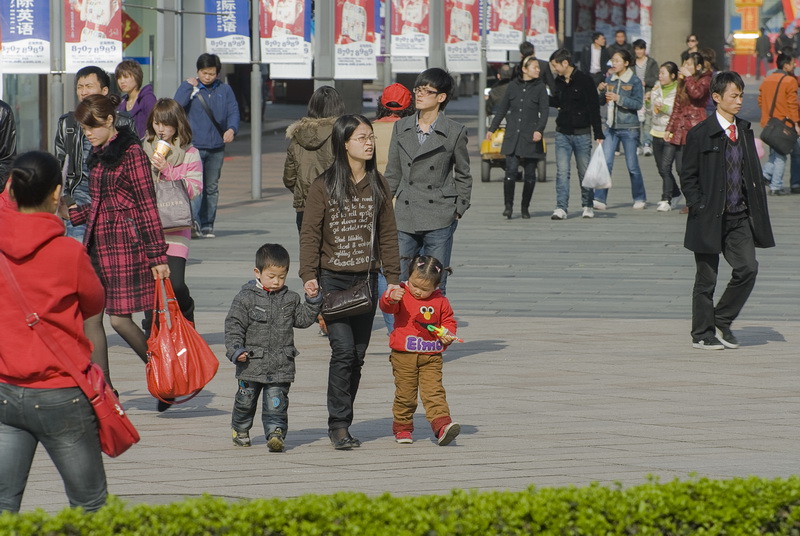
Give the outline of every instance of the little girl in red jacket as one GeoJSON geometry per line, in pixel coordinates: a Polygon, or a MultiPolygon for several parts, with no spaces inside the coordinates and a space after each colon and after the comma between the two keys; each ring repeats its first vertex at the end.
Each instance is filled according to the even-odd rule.
{"type": "Polygon", "coordinates": [[[390,357],[396,388],[393,406],[393,432],[398,443],[408,444],[413,442],[413,416],[417,407],[418,392],[422,400],[428,420],[440,446],[448,445],[460,432],[460,425],[451,419],[445,391],[442,384],[443,350],[455,340],[456,324],[450,303],[438,288],[444,270],[452,274],[452,269],[443,267],[440,261],[430,256],[418,256],[411,262],[408,281],[401,284],[400,288],[385,292],[380,301],[380,307],[383,312],[395,315],[395,325],[390,337],[391,352],[390,357]],[[442,327],[448,330],[440,337],[429,330],[428,326],[442,327]]]}

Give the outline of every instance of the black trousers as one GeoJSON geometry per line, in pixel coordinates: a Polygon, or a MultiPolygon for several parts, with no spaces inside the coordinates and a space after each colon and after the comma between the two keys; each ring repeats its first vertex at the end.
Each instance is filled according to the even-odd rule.
{"type": "Polygon", "coordinates": [[[695,342],[707,337],[715,336],[715,327],[728,328],[737,317],[753,290],[758,270],[754,243],[748,217],[733,217],[725,215],[723,223],[722,244],[722,254],[732,269],[732,277],[716,306],[712,303],[718,275],[719,254],[709,254],[695,253],[696,269],[696,277],[693,292],[691,337],[695,342]]]}
{"type": "MultiPolygon", "coordinates": [[[[377,273],[371,273],[370,278],[373,306],[370,312],[327,322],[328,336],[331,349],[327,396],[327,404],[329,413],[328,426],[329,430],[349,428],[353,420],[353,407],[361,378],[361,371],[370,340],[377,302],[377,273]]],[[[347,273],[322,270],[320,284],[322,291],[343,290],[354,286],[366,277],[366,273],[347,273]]]]}

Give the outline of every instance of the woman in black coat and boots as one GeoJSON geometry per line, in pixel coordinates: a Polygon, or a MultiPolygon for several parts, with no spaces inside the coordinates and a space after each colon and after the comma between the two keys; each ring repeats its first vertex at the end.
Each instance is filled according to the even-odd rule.
{"type": "Polygon", "coordinates": [[[545,84],[540,80],[540,65],[534,56],[528,56],[522,61],[520,76],[510,83],[487,134],[487,140],[500,125],[503,119],[508,115],[504,139],[501,150],[506,157],[506,173],[504,181],[504,216],[511,220],[514,195],[515,183],[520,163],[523,167],[524,177],[521,212],[523,218],[530,218],[529,207],[536,182],[536,169],[537,161],[545,157],[543,134],[548,118],[549,106],[548,97],[545,84]]]}

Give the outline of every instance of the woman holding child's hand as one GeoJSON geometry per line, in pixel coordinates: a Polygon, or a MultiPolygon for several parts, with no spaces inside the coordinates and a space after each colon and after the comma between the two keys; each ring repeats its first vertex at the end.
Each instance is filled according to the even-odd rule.
{"type": "Polygon", "coordinates": [[[375,138],[370,121],[361,115],[344,115],[334,122],[331,140],[334,164],[312,183],[307,197],[300,237],[300,273],[306,293],[313,297],[318,291],[323,293],[351,288],[368,278],[373,298],[373,310],[364,314],[327,321],[331,351],[327,396],[329,437],[335,449],[348,450],[362,444],[348,432],[353,420],[353,405],[359,386],[364,359],[370,339],[377,301],[377,273],[382,267],[390,293],[398,289],[400,266],[395,217],[388,185],[376,169],[375,138]]]}

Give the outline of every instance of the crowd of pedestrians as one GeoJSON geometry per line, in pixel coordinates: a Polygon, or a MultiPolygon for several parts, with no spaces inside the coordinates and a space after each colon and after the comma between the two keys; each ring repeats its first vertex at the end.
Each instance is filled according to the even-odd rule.
{"type": "MultiPolygon", "coordinates": [[[[413,442],[413,417],[420,396],[437,445],[448,445],[460,434],[460,425],[452,419],[443,384],[443,352],[456,340],[457,322],[445,292],[456,231],[471,202],[472,184],[466,127],[444,113],[457,85],[445,70],[431,67],[417,76],[412,91],[396,83],[383,89],[375,122],[362,115],[347,114],[342,97],[328,85],[314,91],[305,116],[290,126],[282,181],[294,196],[303,296],[285,287],[291,262],[285,246],[265,243],[256,252],[252,279],[233,298],[224,326],[226,355],[235,365],[237,388],[231,419],[233,445],[247,448],[260,399],[268,451],[283,452],[289,427],[289,389],[295,377],[294,331],[319,323],[330,344],[327,397],[328,436],[334,450],[352,450],[362,443],[349,432],[377,307],[386,315],[395,387],[392,434],[399,445],[413,442]],[[352,309],[336,310],[343,299],[352,309]]],[[[103,316],[145,364],[153,312],[153,281],[170,277],[182,315],[194,321],[194,301],[185,279],[191,238],[213,239],[225,146],[234,140],[239,128],[239,110],[232,89],[220,79],[220,58],[203,53],[196,62],[197,74],[181,83],[173,98],[157,98],[136,61],[122,61],[114,74],[123,99],[110,94],[111,77],[99,67],[84,67],[76,75],[77,108],[59,118],[53,155],[31,152],[15,158],[15,134],[5,104],[0,102],[0,223],[11,231],[0,239],[0,262],[9,262],[13,278],[40,283],[30,297],[44,321],[71,347],[75,363],[96,362],[112,385],[103,316]],[[178,182],[191,200],[192,227],[164,227],[155,187],[163,181],[178,182]],[[145,312],[142,330],[133,320],[133,314],[145,312]],[[58,264],[78,267],[76,272],[51,269],[58,264]]],[[[772,148],[762,173],[751,124],[737,117],[745,85],[737,73],[717,70],[713,58],[691,34],[680,62],[656,63],[640,38],[631,43],[620,29],[609,46],[599,31],[577,59],[563,47],[542,61],[531,45],[520,46],[520,64],[499,69],[503,89],[492,96],[489,137],[505,120],[503,217],[512,218],[516,182],[522,177],[521,215],[528,220],[551,107],[555,107],[556,205],[552,220],[568,219],[571,161],[574,154],[580,184],[582,219],[608,208],[608,190],[583,187],[594,139],[601,147],[609,173],[621,151],[629,174],[633,210],[648,206],[639,156],[655,157],[663,188],[656,211],[669,212],[685,197],[688,216],[684,246],[694,254],[696,264],[691,337],[695,349],[738,348],[731,326],[753,288],[758,269],[754,248],[774,246],[765,196],[783,194],[783,174],[789,155],[772,148]],[[713,305],[720,253],[733,266],[733,277],[717,305],[713,305]]],[[[24,312],[2,308],[3,325],[19,325],[15,337],[0,337],[0,398],[25,401],[4,412],[0,427],[0,472],[14,477],[0,479],[0,510],[18,511],[36,444],[41,441],[61,473],[71,505],[95,511],[106,501],[106,483],[91,406],[52,353],[24,325],[24,312]],[[84,424],[57,429],[30,425],[31,416],[84,424]],[[36,355],[22,364],[9,355],[36,355]]],[[[794,62],[785,33],[776,44],[776,70],[761,86],[762,127],[772,118],[799,120],[794,62]]],[[[173,399],[159,400],[157,410],[167,411],[173,399]]],[[[799,148],[790,157],[800,170],[799,148]]]]}

